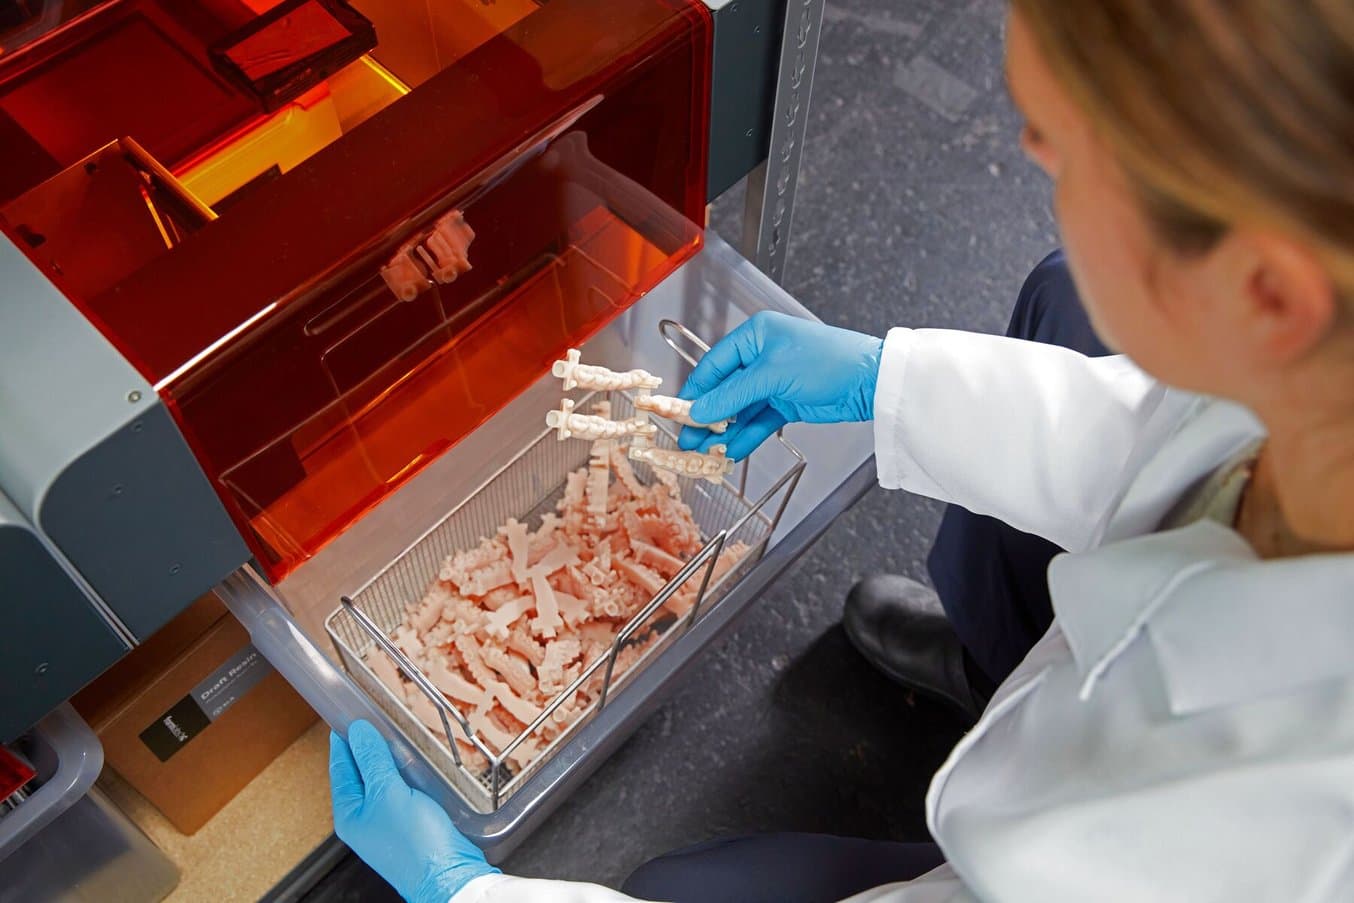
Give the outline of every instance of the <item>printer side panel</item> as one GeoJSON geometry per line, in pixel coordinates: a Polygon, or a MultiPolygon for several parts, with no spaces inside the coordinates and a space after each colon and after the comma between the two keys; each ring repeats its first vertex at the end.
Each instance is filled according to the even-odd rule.
{"type": "MultiPolygon", "coordinates": [[[[38,529],[90,586],[109,615],[114,630],[140,642],[249,558],[244,542],[152,386],[11,242],[0,238],[0,486],[24,518],[38,529]]],[[[9,576],[0,570],[0,593],[8,595],[9,576]]]]}
{"type": "Polygon", "coordinates": [[[0,599],[3,603],[4,630],[0,632],[0,687],[4,687],[5,702],[0,708],[0,743],[11,741],[122,656],[129,649],[74,579],[69,575],[31,525],[5,497],[0,494],[0,599]]]}

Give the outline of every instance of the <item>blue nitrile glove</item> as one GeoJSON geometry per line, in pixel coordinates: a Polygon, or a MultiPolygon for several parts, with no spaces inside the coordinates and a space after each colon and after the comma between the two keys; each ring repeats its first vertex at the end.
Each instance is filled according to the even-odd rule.
{"type": "Polygon", "coordinates": [[[767,310],[753,316],[712,347],[695,368],[680,393],[681,398],[694,401],[690,417],[704,424],[737,417],[723,435],[688,427],[679,436],[681,449],[706,451],[715,444],[725,444],[730,458],[743,459],[788,422],[831,423],[873,420],[873,404],[883,345],[882,339],[767,310]]]}
{"type": "Polygon", "coordinates": [[[482,852],[459,832],[443,809],[427,795],[408,786],[397,770],[389,745],[373,725],[359,720],[350,725],[348,741],[331,733],[330,775],[335,830],[340,839],[389,883],[402,897],[415,903],[445,903],[474,878],[500,871],[488,864],[482,852]]]}

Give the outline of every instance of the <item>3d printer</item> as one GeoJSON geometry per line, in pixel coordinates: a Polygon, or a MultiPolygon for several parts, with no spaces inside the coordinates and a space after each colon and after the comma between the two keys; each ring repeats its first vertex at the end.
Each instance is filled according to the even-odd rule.
{"type": "MultiPolygon", "coordinates": [[[[822,0],[256,0],[23,2],[0,4],[0,585],[7,607],[0,741],[22,731],[206,590],[216,587],[265,654],[333,725],[370,717],[395,735],[410,779],[440,800],[493,857],[501,856],[626,737],[684,665],[871,483],[867,432],[796,436],[810,465],[759,541],[758,557],[538,768],[518,775],[515,794],[484,804],[353,668],[331,620],[341,599],[377,592],[395,564],[502,474],[509,457],[521,480],[551,482],[527,453],[539,443],[553,361],[578,344],[598,363],[645,367],[678,384],[692,355],[673,355],[657,327],[667,319],[714,338],[761,308],[809,315],[769,278],[704,229],[706,203],[757,166],[749,201],[766,212],[749,234],[772,272],[782,264],[822,0]]],[[[728,488],[745,501],[784,487],[790,460],[756,455],[728,488]]]]}

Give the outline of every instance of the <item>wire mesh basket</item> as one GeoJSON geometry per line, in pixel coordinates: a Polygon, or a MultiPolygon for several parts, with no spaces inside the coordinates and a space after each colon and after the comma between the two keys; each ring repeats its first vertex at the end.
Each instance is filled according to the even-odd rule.
{"type": "MultiPolygon", "coordinates": [[[[590,442],[560,441],[548,428],[512,457],[505,466],[335,610],[324,623],[345,668],[475,810],[494,812],[608,703],[650,661],[715,605],[762,555],[806,464],[802,455],[782,437],[776,438],[787,464],[756,499],[748,497],[748,463],[722,481],[681,480],[681,499],[689,508],[703,543],[676,575],[618,629],[608,648],[584,662],[580,673],[509,743],[498,748],[472,727],[468,712],[445,695],[391,638],[437,578],[445,560],[495,535],[509,517],[533,528],[563,498],[569,475],[589,465],[590,442]],[[372,670],[372,656],[386,656],[409,683],[403,699],[372,670]],[[676,614],[667,606],[683,589],[690,608],[676,614]],[[716,569],[726,548],[731,551],[720,574],[716,569]],[[731,562],[733,549],[745,549],[731,562]]],[[[624,420],[635,412],[630,392],[590,393],[577,400],[579,409],[604,397],[610,401],[613,415],[624,420]]],[[[703,351],[709,348],[681,325],[665,320],[660,327],[670,346],[691,364],[695,358],[677,342],[677,335],[703,351]]],[[[660,422],[654,445],[675,450],[676,432],[660,422]]],[[[633,461],[634,476],[647,487],[657,479],[651,467],[633,461]]]]}

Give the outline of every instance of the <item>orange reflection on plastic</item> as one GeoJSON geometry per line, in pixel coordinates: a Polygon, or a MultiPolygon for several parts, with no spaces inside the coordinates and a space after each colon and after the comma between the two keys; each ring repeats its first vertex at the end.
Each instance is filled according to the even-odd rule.
{"type": "Polygon", "coordinates": [[[105,5],[46,41],[7,57],[0,66],[0,151],[9,159],[7,131],[21,132],[32,145],[20,161],[9,160],[0,177],[0,200],[8,200],[119,137],[132,136],[160,162],[170,166],[217,136],[259,115],[256,105],[217,76],[206,57],[206,46],[248,21],[253,14],[235,0],[186,3],[158,3],[147,0],[126,0],[105,5]]]}
{"type": "Polygon", "coordinates": [[[338,21],[318,3],[311,2],[302,5],[274,29],[260,32],[249,37],[230,49],[228,56],[250,79],[259,79],[293,63],[295,59],[316,53],[347,37],[348,33],[338,21]]]}
{"type": "MultiPolygon", "coordinates": [[[[698,249],[705,206],[711,22],[700,0],[552,0],[527,11],[456,60],[437,59],[411,92],[375,63],[337,74],[328,85],[343,135],[327,142],[314,141],[305,159],[250,179],[263,157],[252,158],[210,193],[246,179],[216,219],[105,287],[65,291],[160,392],[265,571],[279,579],[545,373],[552,361],[602,327],[698,249]],[[473,268],[404,302],[396,299],[378,273],[398,248],[456,208],[476,235],[468,253],[473,268]]],[[[145,113],[122,113],[156,133],[167,166],[195,185],[205,162],[242,151],[263,119],[218,115],[224,107],[200,92],[141,92],[145,113]]],[[[8,128],[0,117],[0,164],[33,166],[24,137],[60,171],[43,129],[8,128]]],[[[115,3],[129,12],[159,10],[137,22],[171,20],[192,5],[115,3]]],[[[408,9],[408,32],[429,31],[428,4],[389,0],[388,10],[408,9]]],[[[65,127],[63,134],[98,135],[111,120],[96,110],[65,127]]],[[[94,91],[110,70],[78,58],[63,62],[89,75],[77,92],[94,91]]],[[[391,60],[399,30],[378,25],[376,60],[391,60]]],[[[0,115],[12,109],[5,87],[23,80],[0,62],[0,115]]],[[[76,49],[98,45],[98,34],[68,39],[76,49]]],[[[194,16],[210,5],[218,15],[228,0],[204,0],[194,16]]],[[[30,247],[29,253],[62,286],[60,276],[30,247]]],[[[206,72],[213,90],[231,85],[206,72]]],[[[437,5],[441,13],[460,8],[459,0],[437,5]]]]}
{"type": "Polygon", "coordinates": [[[341,136],[343,131],[336,103],[327,85],[321,85],[267,118],[230,134],[208,146],[174,169],[188,190],[209,205],[214,205],[261,175],[275,169],[278,174],[289,171],[341,136]]]}
{"type": "MultiPolygon", "coordinates": [[[[417,86],[538,10],[542,3],[537,0],[495,0],[491,3],[475,0],[352,0],[354,6],[374,23],[381,42],[373,56],[408,85],[417,86]]],[[[606,7],[597,7],[592,15],[606,15],[606,7]]],[[[562,34],[552,40],[563,43],[562,34]]]]}
{"type": "Polygon", "coordinates": [[[13,224],[15,239],[58,280],[65,291],[92,298],[114,286],[141,267],[170,251],[213,219],[213,213],[186,191],[132,139],[113,142],[8,203],[0,204],[0,219],[13,224]]]}
{"type": "MultiPolygon", "coordinates": [[[[334,423],[333,429],[317,429],[309,443],[301,430],[287,441],[287,450],[296,454],[308,476],[270,504],[252,506],[252,523],[270,547],[298,560],[313,554],[327,538],[314,521],[336,519],[348,523],[378,503],[393,489],[486,420],[549,367],[563,348],[592,334],[636,299],[636,287],[618,278],[610,267],[631,270],[657,280],[671,257],[605,211],[598,211],[599,229],[585,245],[567,249],[469,327],[451,337],[437,329],[427,340],[438,348],[425,356],[416,347],[372,375],[315,420],[334,423]]],[[[248,466],[225,477],[234,490],[248,499],[248,466]]]]}

